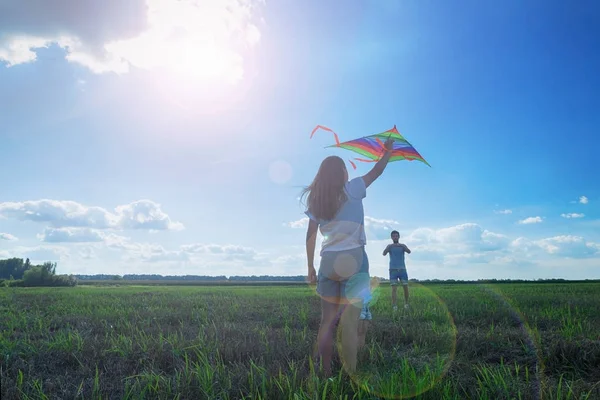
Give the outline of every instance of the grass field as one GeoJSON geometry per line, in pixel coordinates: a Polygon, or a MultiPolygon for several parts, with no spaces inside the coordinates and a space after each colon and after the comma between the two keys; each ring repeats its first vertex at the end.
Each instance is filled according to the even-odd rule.
{"type": "MultiPolygon", "coordinates": [[[[359,373],[351,378],[342,372],[330,379],[321,378],[310,361],[320,318],[319,299],[308,286],[200,286],[93,286],[70,288],[0,288],[0,370],[2,399],[86,398],[249,399],[369,399],[374,398],[473,399],[600,399],[600,283],[538,284],[484,285],[411,285],[411,310],[392,312],[388,285],[376,289],[372,326],[367,336],[367,344],[359,356],[359,373]]],[[[336,359],[336,372],[341,364],[336,359]]]]}

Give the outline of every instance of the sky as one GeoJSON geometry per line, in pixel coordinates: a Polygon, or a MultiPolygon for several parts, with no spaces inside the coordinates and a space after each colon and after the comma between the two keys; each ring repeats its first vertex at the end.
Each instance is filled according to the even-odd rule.
{"type": "MultiPolygon", "coordinates": [[[[306,223],[298,194],[313,178],[323,158],[334,153],[348,160],[357,155],[345,150],[324,147],[334,143],[332,135],[321,130],[310,140],[311,129],[320,124],[335,130],[344,141],[397,127],[431,165],[406,161],[393,162],[369,189],[364,204],[371,275],[387,277],[387,260],[382,253],[394,228],[412,251],[406,260],[410,279],[600,278],[600,161],[598,157],[600,116],[600,6],[598,2],[521,1],[485,2],[461,0],[453,2],[370,0],[361,1],[153,0],[54,1],[51,6],[44,0],[1,0],[0,11],[0,258],[29,257],[33,262],[56,261],[58,274],[262,275],[306,275],[305,235],[306,223]]],[[[356,171],[347,163],[351,178],[367,173],[373,164],[357,163],[356,171]]]]}

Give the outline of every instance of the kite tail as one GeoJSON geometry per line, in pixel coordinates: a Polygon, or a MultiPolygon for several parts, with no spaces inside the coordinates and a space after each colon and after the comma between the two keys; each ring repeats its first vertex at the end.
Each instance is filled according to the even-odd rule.
{"type": "Polygon", "coordinates": [[[354,160],[362,162],[373,163],[377,162],[379,160],[377,159],[366,159],[358,158],[354,158],[354,160]]]}
{"type": "Polygon", "coordinates": [[[356,165],[352,160],[348,160],[352,166],[355,171],[357,169],[356,165]]]}
{"type": "Polygon", "coordinates": [[[336,143],[337,146],[341,145],[337,134],[331,129],[327,127],[319,125],[317,125],[313,130],[311,134],[310,138],[312,138],[315,132],[319,129],[321,129],[333,133],[336,143]]]}

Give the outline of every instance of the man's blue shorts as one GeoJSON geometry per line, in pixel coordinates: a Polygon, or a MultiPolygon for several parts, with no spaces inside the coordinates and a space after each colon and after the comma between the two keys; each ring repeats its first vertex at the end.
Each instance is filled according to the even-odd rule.
{"type": "Polygon", "coordinates": [[[403,285],[407,285],[408,283],[408,277],[406,268],[402,268],[404,269],[391,269],[389,270],[389,274],[390,284],[393,285],[398,285],[400,281],[403,285]]]}
{"type": "Polygon", "coordinates": [[[335,303],[358,303],[357,306],[362,307],[363,301],[368,301],[370,297],[370,287],[369,264],[367,255],[363,246],[357,248],[341,251],[325,251],[321,256],[320,265],[318,273],[317,288],[317,293],[325,300],[335,303]]]}

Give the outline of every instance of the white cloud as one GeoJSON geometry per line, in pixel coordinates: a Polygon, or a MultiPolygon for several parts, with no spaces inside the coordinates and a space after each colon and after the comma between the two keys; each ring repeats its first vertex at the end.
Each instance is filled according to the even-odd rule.
{"type": "MultiPolygon", "coordinates": [[[[408,256],[409,270],[418,273],[423,268],[445,268],[443,274],[447,277],[452,277],[450,270],[459,275],[470,271],[470,279],[495,276],[496,272],[518,268],[528,268],[528,271],[512,271],[511,274],[521,274],[518,276],[534,276],[543,272],[540,268],[542,264],[553,263],[566,258],[581,258],[600,257],[600,244],[587,240],[580,236],[557,236],[534,240],[520,237],[513,240],[506,235],[487,230],[474,223],[466,223],[440,229],[418,228],[406,236],[405,242],[413,252],[408,256]]],[[[387,241],[372,241],[368,243],[369,255],[379,253],[387,241]]],[[[380,275],[386,266],[378,263],[374,268],[380,275]]]]}
{"type": "Polygon", "coordinates": [[[59,261],[67,259],[70,257],[70,253],[67,248],[60,246],[40,246],[28,247],[21,246],[6,250],[2,254],[2,258],[13,257],[24,258],[29,258],[32,263],[37,263],[49,261],[59,261]]]}
{"type": "Polygon", "coordinates": [[[600,249],[599,245],[596,243],[586,241],[583,237],[579,236],[566,235],[562,235],[539,240],[534,242],[550,254],[561,255],[567,257],[583,257],[598,254],[600,249]]]}
{"type": "Polygon", "coordinates": [[[538,216],[534,217],[529,217],[522,220],[518,221],[519,224],[534,224],[543,222],[543,218],[538,216]]]}
{"type": "Polygon", "coordinates": [[[144,251],[139,254],[142,260],[150,262],[179,261],[185,261],[189,260],[189,256],[187,253],[180,251],[170,251],[165,249],[161,246],[151,246],[144,249],[144,251]]]}
{"type": "Polygon", "coordinates": [[[154,243],[144,243],[134,242],[127,238],[114,235],[105,238],[105,242],[107,247],[114,250],[119,250],[124,252],[124,259],[130,261],[162,262],[167,261],[186,261],[190,258],[187,252],[179,250],[167,250],[162,245],[154,243]]]}
{"type": "Polygon", "coordinates": [[[221,78],[234,83],[243,76],[245,55],[261,40],[261,33],[255,22],[257,8],[263,1],[241,0],[129,0],[104,0],[101,7],[97,1],[81,0],[75,3],[69,0],[58,0],[51,2],[40,0],[8,0],[0,8],[0,60],[10,66],[36,61],[36,49],[56,45],[64,50],[68,61],[82,65],[97,73],[113,72],[126,74],[131,66],[151,70],[166,70],[175,74],[212,79],[221,78]]]}
{"type": "Polygon", "coordinates": [[[15,241],[19,239],[13,235],[6,233],[0,233],[0,240],[13,241],[15,241]]]}
{"type": "Polygon", "coordinates": [[[222,255],[229,260],[253,260],[258,254],[255,249],[238,245],[198,244],[189,244],[181,246],[181,251],[191,254],[205,254],[222,255]]]}
{"type": "Polygon", "coordinates": [[[511,248],[515,249],[519,249],[524,252],[526,252],[530,251],[533,247],[533,243],[529,240],[523,237],[519,237],[511,241],[510,246],[511,248]]]}
{"type": "Polygon", "coordinates": [[[175,249],[166,249],[163,245],[156,243],[150,243],[136,242],[126,237],[111,234],[104,236],[104,245],[109,249],[120,252],[124,260],[131,262],[190,262],[196,264],[230,262],[230,266],[253,265],[259,262],[265,264],[269,263],[264,254],[259,253],[253,248],[230,244],[223,245],[217,244],[209,244],[195,243],[182,245],[175,249]]]}
{"type": "MultiPolygon", "coordinates": [[[[394,220],[388,219],[380,219],[368,216],[365,216],[364,219],[365,229],[380,229],[390,231],[394,228],[394,226],[399,226],[399,222],[394,220]]],[[[305,228],[308,226],[309,219],[310,218],[306,217],[301,218],[301,219],[282,224],[285,226],[296,229],[305,228]]]]}
{"type": "Polygon", "coordinates": [[[407,239],[410,243],[423,244],[437,241],[436,240],[436,231],[432,229],[428,228],[418,228],[409,235],[407,239]]]}
{"type": "Polygon", "coordinates": [[[184,228],[182,223],[171,221],[168,215],[163,212],[158,204],[148,200],[141,200],[129,204],[117,207],[116,211],[118,218],[118,227],[125,229],[141,229],[164,230],[180,230],[184,228]]]}
{"type": "Polygon", "coordinates": [[[579,201],[582,204],[588,204],[589,201],[587,197],[585,196],[580,196],[579,201]]]}
{"type": "Polygon", "coordinates": [[[461,253],[459,254],[451,254],[444,257],[444,264],[451,266],[460,266],[466,264],[486,264],[490,262],[493,257],[486,253],[461,253]]]}
{"type": "Polygon", "coordinates": [[[454,244],[459,243],[465,243],[480,242],[483,230],[478,224],[472,223],[466,223],[447,228],[437,230],[435,234],[437,240],[441,242],[454,244]]]}
{"type": "MultiPolygon", "coordinates": [[[[520,268],[526,267],[528,268],[536,268],[537,264],[522,255],[516,254],[497,254],[489,263],[499,266],[519,267],[520,268]]],[[[535,273],[535,269],[533,269],[530,271],[535,273]]],[[[519,278],[522,276],[516,276],[513,278],[519,278]]]]}
{"type": "MultiPolygon", "coordinates": [[[[412,252],[408,257],[410,273],[421,278],[433,278],[437,274],[446,278],[465,279],[523,277],[527,278],[550,277],[558,271],[555,266],[564,264],[563,260],[575,258],[579,260],[596,259],[600,256],[600,244],[587,240],[580,236],[557,236],[535,239],[519,237],[515,239],[501,233],[490,231],[475,223],[465,223],[437,229],[422,227],[402,236],[402,241],[408,245],[412,252]]],[[[390,239],[380,240],[369,233],[367,248],[372,273],[378,276],[385,276],[387,269],[387,258],[381,255],[382,250],[390,239]]],[[[305,255],[292,253],[292,255],[281,255],[273,259],[273,265],[278,268],[288,267],[303,273],[306,261],[305,255]]],[[[397,221],[370,218],[370,222],[382,228],[388,227],[397,221]]],[[[543,221],[543,217],[530,217],[520,223],[538,223],[543,221]]],[[[579,277],[586,273],[593,273],[588,268],[577,272],[579,277]]],[[[301,220],[285,226],[302,226],[301,220]]]]}
{"type": "MultiPolygon", "coordinates": [[[[495,265],[500,263],[499,258],[509,252],[510,239],[505,235],[489,231],[474,223],[466,223],[439,229],[425,228],[417,228],[400,240],[408,245],[412,252],[407,258],[410,270],[415,272],[422,278],[436,276],[426,275],[434,272],[435,268],[446,268],[444,274],[448,274],[448,268],[458,268],[456,274],[466,272],[466,265],[488,263],[495,265]]],[[[373,273],[379,276],[385,276],[387,269],[387,258],[381,256],[382,249],[389,243],[389,239],[384,240],[368,240],[367,249],[373,273]]]]}
{"type": "Polygon", "coordinates": [[[70,257],[70,253],[68,249],[60,247],[36,246],[22,251],[23,257],[29,257],[33,261],[60,261],[70,257]]]}
{"type": "Polygon", "coordinates": [[[87,207],[72,201],[44,200],[17,202],[6,202],[0,203],[0,215],[7,218],[11,218],[23,221],[48,222],[55,226],[85,226],[103,229],[116,225],[117,218],[102,208],[98,207],[87,207]]]}
{"type": "Polygon", "coordinates": [[[298,220],[282,224],[285,226],[295,229],[302,229],[308,227],[309,217],[305,217],[298,220]]]}
{"type": "MultiPolygon", "coordinates": [[[[269,274],[278,275],[305,275],[307,272],[307,257],[305,252],[300,253],[294,253],[281,255],[273,258],[270,262],[271,268],[276,268],[278,272],[268,272],[269,274]]],[[[320,258],[318,256],[318,250],[315,255],[315,266],[318,271],[320,258]]]]}
{"type": "Polygon", "coordinates": [[[569,219],[576,218],[583,218],[585,215],[582,213],[565,213],[561,214],[561,217],[569,219]]]}
{"type": "Polygon", "coordinates": [[[29,36],[14,36],[9,39],[5,39],[0,49],[0,59],[6,62],[8,67],[33,61],[36,59],[37,55],[32,49],[44,48],[49,46],[52,41],[44,38],[29,36]]]}
{"type": "Polygon", "coordinates": [[[83,227],[99,229],[128,229],[179,230],[184,228],[182,223],[172,221],[168,215],[162,211],[160,205],[149,200],[140,200],[126,205],[118,206],[113,213],[103,208],[86,206],[73,201],[64,201],[43,199],[34,201],[14,202],[6,202],[0,203],[0,216],[25,221],[43,222],[48,223],[54,227],[83,227]]]}
{"type": "Polygon", "coordinates": [[[377,229],[392,230],[394,226],[398,226],[399,222],[394,220],[388,219],[379,219],[368,216],[364,216],[365,223],[365,227],[368,227],[377,229]]]}
{"type": "MultiPolygon", "coordinates": [[[[306,273],[306,256],[303,244],[283,248],[261,249],[235,244],[197,243],[168,246],[161,243],[144,243],[104,230],[96,230],[84,227],[47,228],[41,235],[40,239],[55,242],[70,242],[63,247],[57,246],[19,247],[0,251],[0,257],[30,257],[35,262],[58,261],[62,273],[140,273],[230,275],[297,275],[306,273]]],[[[410,247],[412,252],[407,258],[409,276],[420,279],[433,278],[448,279],[510,278],[564,277],[561,267],[570,265],[575,269],[572,278],[596,277],[600,258],[600,243],[581,236],[560,235],[537,238],[510,238],[506,235],[488,230],[475,223],[465,223],[437,229],[419,228],[404,235],[402,241],[410,247]]],[[[371,272],[375,276],[387,276],[388,258],[382,255],[382,250],[390,241],[369,239],[367,246],[371,272]]],[[[319,266],[318,245],[314,262],[319,266]]]]}
{"type": "Polygon", "coordinates": [[[505,215],[512,214],[512,210],[508,209],[503,209],[505,210],[499,210],[493,211],[497,214],[503,214],[505,215]]]}
{"type": "Polygon", "coordinates": [[[307,257],[305,253],[300,253],[298,254],[288,254],[277,257],[273,260],[273,264],[277,266],[291,266],[296,267],[301,264],[306,265],[307,261],[307,257]]]}
{"type": "Polygon", "coordinates": [[[511,243],[511,247],[522,253],[526,253],[533,257],[541,257],[539,251],[551,256],[574,258],[583,258],[591,256],[600,255],[600,244],[586,240],[584,237],[572,235],[561,235],[537,240],[532,240],[520,237],[516,239],[511,243]]]}
{"type": "Polygon", "coordinates": [[[509,245],[510,241],[508,237],[502,234],[495,233],[485,230],[484,230],[481,237],[481,241],[479,245],[480,249],[485,251],[485,250],[489,251],[498,250],[505,248],[509,245]]]}
{"type": "Polygon", "coordinates": [[[96,258],[97,256],[96,252],[94,248],[87,246],[89,247],[84,247],[80,249],[79,254],[79,256],[83,259],[88,260],[96,258]]]}
{"type": "Polygon", "coordinates": [[[54,243],[67,242],[75,243],[82,242],[103,242],[105,237],[104,232],[88,228],[46,228],[42,234],[36,235],[41,241],[54,243]]]}
{"type": "MultiPolygon", "coordinates": [[[[409,276],[421,279],[431,278],[456,279],[563,277],[564,266],[570,265],[577,270],[571,278],[597,277],[597,266],[600,259],[600,244],[580,236],[559,235],[536,239],[520,237],[513,239],[505,235],[485,229],[478,224],[467,223],[438,229],[419,228],[404,236],[404,241],[413,251],[407,258],[409,276]],[[578,260],[567,265],[569,258],[578,260]]],[[[39,261],[58,260],[62,273],[77,271],[84,273],[140,273],[228,275],[297,275],[306,273],[306,256],[303,245],[275,248],[267,251],[235,244],[193,243],[170,247],[157,243],[140,243],[126,237],[103,231],[98,231],[103,237],[103,242],[69,243],[67,248],[40,246],[36,248],[19,248],[1,252],[3,256],[37,257],[39,261]],[[68,250],[75,256],[70,258],[68,250]]],[[[387,276],[388,258],[382,255],[383,248],[390,242],[386,240],[369,240],[367,247],[371,273],[375,276],[387,276]]],[[[314,260],[319,266],[318,245],[314,260]]],[[[86,233],[85,229],[68,232],[86,233]]]]}
{"type": "MultiPolygon", "coordinates": [[[[428,237],[429,241],[442,246],[451,246],[455,249],[461,250],[478,251],[489,251],[498,250],[507,247],[509,243],[509,239],[504,235],[484,230],[480,225],[473,223],[465,223],[451,227],[440,229],[429,234],[428,237]]],[[[418,235],[424,232],[419,230],[418,235]]]]}

